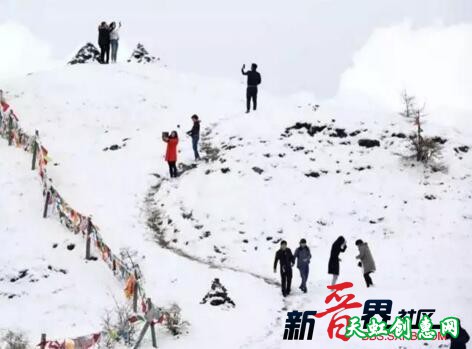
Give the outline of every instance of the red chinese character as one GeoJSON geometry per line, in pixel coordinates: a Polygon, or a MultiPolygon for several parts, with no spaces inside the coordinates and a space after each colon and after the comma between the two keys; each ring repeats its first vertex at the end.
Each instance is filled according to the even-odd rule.
{"type": "Polygon", "coordinates": [[[339,296],[338,292],[343,290],[347,288],[350,288],[354,285],[350,282],[346,282],[330,286],[327,286],[328,289],[334,291],[328,295],[325,300],[325,304],[330,303],[333,299],[337,302],[339,302],[339,304],[327,309],[326,311],[316,314],[314,317],[321,318],[330,313],[334,313],[329,324],[327,331],[330,339],[332,339],[335,328],[336,330],[336,337],[344,341],[348,341],[350,339],[344,335],[339,332],[349,324],[350,315],[340,315],[341,312],[347,309],[358,308],[362,307],[361,303],[355,302],[349,303],[355,298],[354,294],[350,294],[339,296]]]}

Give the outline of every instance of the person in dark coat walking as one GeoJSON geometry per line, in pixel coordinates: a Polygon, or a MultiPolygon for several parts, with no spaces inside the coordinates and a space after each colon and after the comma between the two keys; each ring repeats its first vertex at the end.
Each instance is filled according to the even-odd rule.
{"type": "Polygon", "coordinates": [[[246,114],[250,112],[251,98],[253,102],[253,110],[257,110],[257,102],[258,86],[261,82],[261,76],[259,72],[257,72],[257,64],[253,63],[250,71],[245,72],[245,65],[243,64],[241,71],[243,75],[247,76],[246,104],[247,108],[246,114]]]}
{"type": "Polygon", "coordinates": [[[306,239],[301,239],[299,245],[295,251],[294,258],[297,262],[297,268],[299,269],[301,278],[301,284],[299,288],[305,293],[307,292],[306,284],[309,273],[309,265],[311,258],[311,253],[309,248],[306,243],[306,239]]]}
{"type": "Polygon", "coordinates": [[[466,344],[470,339],[470,337],[466,330],[460,326],[459,331],[458,337],[456,338],[451,337],[448,333],[445,338],[450,339],[451,342],[450,349],[466,349],[466,344]]]}
{"type": "Polygon", "coordinates": [[[345,252],[347,247],[345,239],[343,236],[339,236],[336,240],[332,245],[328,267],[328,273],[333,275],[333,277],[331,285],[335,285],[337,281],[338,277],[340,273],[340,261],[339,257],[340,253],[345,252]]]}
{"type": "Polygon", "coordinates": [[[200,122],[199,118],[195,113],[191,118],[193,122],[193,125],[191,130],[186,133],[190,136],[191,136],[192,140],[192,147],[194,152],[195,160],[200,160],[200,156],[198,150],[198,145],[200,133],[200,122]]]}
{"type": "Polygon", "coordinates": [[[163,137],[163,141],[167,143],[167,147],[166,152],[165,159],[168,163],[170,175],[171,178],[174,178],[178,176],[176,163],[177,161],[177,145],[179,141],[177,132],[176,131],[172,131],[170,135],[164,134],[163,137]]]}
{"type": "Polygon", "coordinates": [[[98,38],[98,42],[100,49],[100,63],[104,64],[108,64],[109,62],[110,48],[110,28],[107,24],[106,22],[102,22],[98,28],[99,35],[98,38]]]}
{"type": "Polygon", "coordinates": [[[283,296],[285,297],[290,294],[291,289],[292,271],[292,267],[294,264],[294,258],[290,248],[287,247],[287,241],[282,241],[279,249],[276,253],[274,263],[274,274],[277,269],[277,265],[280,261],[281,286],[283,296]]]}
{"type": "Polygon", "coordinates": [[[373,282],[370,276],[370,274],[376,270],[375,264],[370,250],[368,244],[359,239],[355,243],[359,250],[359,255],[355,258],[360,259],[359,266],[363,268],[364,277],[367,287],[373,286],[373,282]]]}

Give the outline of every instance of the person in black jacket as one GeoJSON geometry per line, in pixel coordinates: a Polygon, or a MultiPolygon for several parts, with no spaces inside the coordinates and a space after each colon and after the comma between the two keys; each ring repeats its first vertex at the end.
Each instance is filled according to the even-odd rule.
{"type": "Polygon", "coordinates": [[[290,248],[287,247],[287,241],[282,241],[279,249],[276,253],[274,263],[274,274],[276,271],[278,262],[280,262],[281,286],[283,296],[285,297],[290,294],[291,289],[292,271],[292,267],[294,264],[295,260],[290,248]]]}
{"type": "Polygon", "coordinates": [[[253,104],[253,109],[256,110],[257,108],[257,102],[258,86],[261,82],[261,77],[260,73],[256,71],[257,69],[257,64],[253,63],[250,71],[245,72],[245,65],[243,64],[241,71],[243,75],[247,75],[247,80],[246,101],[247,109],[246,113],[250,113],[250,103],[252,98],[253,104]]]}
{"type": "Polygon", "coordinates": [[[466,349],[466,344],[470,339],[469,335],[466,331],[465,329],[460,326],[459,331],[458,337],[456,338],[451,337],[448,333],[445,338],[450,339],[451,342],[450,349],[466,349]]]}
{"type": "Polygon", "coordinates": [[[98,28],[99,35],[98,38],[98,42],[100,49],[100,63],[104,64],[108,64],[109,62],[110,46],[110,32],[112,29],[108,26],[106,22],[102,22],[98,28]]]}
{"type": "Polygon", "coordinates": [[[199,118],[195,113],[191,118],[193,122],[193,126],[191,130],[186,133],[190,136],[191,136],[192,140],[192,145],[195,157],[195,160],[200,160],[200,156],[198,150],[198,146],[200,131],[200,122],[199,118]]]}
{"type": "Polygon", "coordinates": [[[339,275],[340,269],[339,261],[339,256],[341,252],[345,252],[346,248],[346,242],[343,236],[339,236],[332,246],[328,266],[328,273],[333,275],[332,283],[331,285],[337,284],[336,283],[339,275]]]}

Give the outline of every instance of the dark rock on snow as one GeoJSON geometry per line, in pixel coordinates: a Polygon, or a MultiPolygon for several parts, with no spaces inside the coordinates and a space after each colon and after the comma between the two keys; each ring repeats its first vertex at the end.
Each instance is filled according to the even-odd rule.
{"type": "Polygon", "coordinates": [[[438,136],[436,136],[432,138],[432,142],[433,141],[436,143],[438,143],[442,145],[446,143],[447,141],[447,139],[444,139],[438,136]]]}
{"type": "Polygon", "coordinates": [[[321,175],[317,172],[308,172],[310,173],[306,173],[305,176],[308,177],[312,177],[317,178],[321,175]]]}
{"type": "Polygon", "coordinates": [[[317,133],[323,131],[326,127],[326,125],[322,126],[315,126],[309,123],[305,122],[306,123],[298,122],[296,124],[290,127],[286,128],[285,133],[285,135],[289,135],[291,130],[295,130],[306,129],[309,135],[313,136],[317,133]]]}
{"type": "Polygon", "coordinates": [[[453,149],[458,153],[460,152],[467,153],[469,150],[470,149],[469,146],[460,146],[453,149]]]}
{"type": "Polygon", "coordinates": [[[334,133],[332,133],[331,132],[330,137],[336,137],[343,138],[347,137],[347,133],[346,135],[345,129],[337,128],[336,128],[334,133]]]}
{"type": "Polygon", "coordinates": [[[360,139],[358,142],[359,146],[366,147],[366,148],[370,148],[378,146],[380,146],[380,142],[378,140],[364,139],[360,139]]]}
{"type": "Polygon", "coordinates": [[[254,172],[258,173],[259,175],[263,173],[264,171],[264,170],[258,167],[254,167],[252,168],[254,172]]]}

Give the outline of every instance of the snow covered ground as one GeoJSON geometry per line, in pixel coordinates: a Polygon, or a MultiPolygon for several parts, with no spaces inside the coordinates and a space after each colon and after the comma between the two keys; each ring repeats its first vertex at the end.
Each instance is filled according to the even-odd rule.
{"type": "Polygon", "coordinates": [[[5,141],[0,139],[0,184],[2,188],[0,196],[0,243],[2,250],[0,257],[0,307],[3,315],[0,320],[0,329],[23,330],[33,343],[39,342],[41,332],[47,333],[50,338],[69,336],[73,337],[96,332],[100,328],[105,309],[114,307],[114,298],[120,301],[122,294],[119,285],[104,264],[93,262],[86,263],[84,259],[85,251],[82,238],[69,233],[56,221],[42,218],[43,202],[37,173],[30,170],[31,162],[30,156],[14,148],[7,147],[5,141]]]}
{"type": "MultiPolygon", "coordinates": [[[[471,144],[470,134],[451,129],[435,121],[426,126],[427,131],[446,139],[443,162],[448,166],[448,173],[434,173],[403,163],[398,154],[404,152],[406,140],[391,135],[398,132],[410,133],[411,126],[393,114],[362,114],[338,112],[334,103],[314,111],[317,101],[273,97],[261,91],[259,112],[244,115],[244,86],[235,82],[180,74],[158,66],[117,64],[112,66],[89,65],[33,74],[10,82],[3,87],[23,126],[31,132],[37,128],[54,164],[48,171],[56,186],[73,207],[86,214],[91,213],[104,238],[114,251],[126,246],[137,252],[147,291],[158,305],[179,304],[184,320],[190,321],[189,333],[174,339],[159,328],[158,340],[162,348],[275,348],[308,347],[351,348],[359,344],[355,339],[345,343],[327,338],[327,318],[317,320],[314,341],[290,342],[282,340],[286,310],[324,310],[328,283],[327,266],[330,247],[338,235],[345,235],[349,248],[342,258],[340,281],[352,281],[355,285],[353,292],[361,303],[368,299],[393,299],[393,314],[401,309],[436,308],[434,321],[453,314],[461,318],[466,329],[472,327],[471,264],[466,247],[471,245],[472,152],[455,152],[454,147],[471,144]],[[273,257],[282,237],[294,249],[302,236],[307,239],[313,255],[308,294],[298,292],[298,274],[294,273],[294,294],[283,301],[272,270],[273,257]],[[179,179],[168,180],[161,132],[176,129],[181,136],[179,161],[190,167],[179,179]],[[199,162],[193,169],[191,145],[184,132],[191,128],[190,116],[195,113],[201,116],[206,148],[219,150],[210,162],[199,162]],[[353,243],[359,237],[368,242],[377,264],[373,289],[365,289],[355,258],[357,250],[353,243]],[[220,278],[236,305],[233,310],[199,304],[215,278],[220,278]],[[304,128],[285,131],[297,122],[307,122],[324,128],[311,137],[304,128]],[[357,145],[360,138],[378,139],[381,146],[368,149],[357,145]]],[[[6,211],[6,216],[16,224],[28,224],[41,211],[21,203],[18,192],[24,192],[25,200],[41,205],[40,187],[28,170],[28,160],[23,152],[11,150],[1,141],[0,179],[10,200],[17,202],[14,212],[6,211]]],[[[91,327],[99,322],[102,310],[110,298],[112,275],[94,264],[100,281],[89,280],[102,292],[84,308],[91,327]]],[[[74,239],[66,232],[57,231],[59,248],[46,256],[52,260],[56,250],[66,254],[75,268],[89,268],[89,264],[81,261],[83,244],[77,241],[73,252],[65,251],[63,239],[74,239]]],[[[34,321],[19,326],[34,334],[43,330],[43,324],[34,321]]],[[[365,347],[399,348],[399,343],[369,341],[365,347]]],[[[74,327],[62,322],[54,331],[76,334],[74,327]]],[[[0,327],[16,326],[18,322],[4,317],[0,327]]],[[[401,342],[405,348],[418,348],[418,342],[401,342]]],[[[88,285],[81,269],[80,288],[88,285]]],[[[0,225],[2,242],[9,230],[0,225]]],[[[38,219],[41,223],[63,229],[55,223],[38,219]]],[[[29,267],[17,265],[12,273],[29,267]]],[[[434,342],[428,347],[436,348],[444,342],[434,342]]],[[[56,238],[51,235],[47,249],[56,238]]],[[[27,252],[15,249],[21,255],[27,252]]]]}

